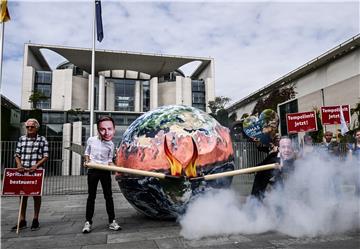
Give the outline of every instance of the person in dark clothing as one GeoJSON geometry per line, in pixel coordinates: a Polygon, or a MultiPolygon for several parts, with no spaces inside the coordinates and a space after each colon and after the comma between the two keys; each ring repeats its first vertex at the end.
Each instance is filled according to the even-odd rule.
{"type": "Polygon", "coordinates": [[[264,198],[266,189],[269,183],[273,185],[278,184],[283,185],[283,174],[288,173],[292,171],[294,167],[294,163],[295,155],[294,148],[291,139],[287,137],[282,137],[279,142],[279,148],[278,152],[276,151],[271,152],[259,165],[262,165],[275,163],[279,163],[279,168],[270,170],[261,171],[256,173],[251,193],[252,196],[260,200],[264,198]]]}

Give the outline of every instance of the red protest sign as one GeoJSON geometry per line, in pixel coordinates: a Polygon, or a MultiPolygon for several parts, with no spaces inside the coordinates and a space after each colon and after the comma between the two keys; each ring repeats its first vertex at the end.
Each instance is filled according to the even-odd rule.
{"type": "Polygon", "coordinates": [[[316,115],[315,111],[311,111],[313,112],[306,112],[296,113],[286,114],[286,118],[288,133],[290,133],[288,134],[301,132],[316,131],[317,129],[316,115]]]}
{"type": "MultiPolygon", "coordinates": [[[[340,118],[340,106],[327,106],[325,107],[321,107],[321,110],[322,124],[327,125],[339,124],[341,123],[340,118]]],[[[346,123],[350,123],[350,116],[351,118],[350,111],[350,106],[348,105],[342,105],[342,109],[344,117],[346,123]]]]}
{"type": "Polygon", "coordinates": [[[44,169],[38,169],[31,173],[29,172],[19,172],[14,168],[5,168],[4,173],[3,184],[2,195],[11,196],[41,196],[42,194],[43,185],[44,169]]]}

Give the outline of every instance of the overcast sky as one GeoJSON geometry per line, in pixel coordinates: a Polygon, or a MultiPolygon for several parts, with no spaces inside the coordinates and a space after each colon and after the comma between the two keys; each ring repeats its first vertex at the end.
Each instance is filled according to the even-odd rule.
{"type": "MultiPolygon", "coordinates": [[[[102,0],[104,35],[103,42],[95,44],[97,48],[115,50],[189,56],[211,57],[215,59],[215,96],[228,96],[235,102],[277,79],[330,49],[351,38],[359,33],[359,1],[347,2],[332,1],[328,2],[263,2],[228,1],[224,3],[219,1],[143,1],[110,1],[102,0]]],[[[20,106],[23,51],[25,42],[92,48],[92,1],[9,1],[9,9],[12,21],[6,23],[5,30],[2,93],[20,106]]],[[[50,61],[54,67],[64,59],[47,52],[50,61]]]]}

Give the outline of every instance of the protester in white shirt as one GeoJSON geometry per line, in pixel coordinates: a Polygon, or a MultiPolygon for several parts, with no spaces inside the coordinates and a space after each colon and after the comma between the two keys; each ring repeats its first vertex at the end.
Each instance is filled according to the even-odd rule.
{"type": "MultiPolygon", "coordinates": [[[[88,175],[87,179],[88,185],[88,195],[86,207],[86,220],[82,232],[87,233],[91,232],[92,224],[92,220],[94,213],[96,195],[98,183],[100,181],[103,191],[104,197],[106,201],[106,210],[108,215],[109,229],[117,231],[121,229],[115,219],[114,205],[111,186],[111,172],[95,169],[88,169],[88,175]]],[[[112,139],[115,133],[115,125],[113,119],[108,116],[102,116],[97,122],[98,132],[98,136],[90,137],[87,141],[85,152],[85,159],[84,166],[86,167],[89,162],[111,165],[114,153],[114,146],[112,139]]]]}

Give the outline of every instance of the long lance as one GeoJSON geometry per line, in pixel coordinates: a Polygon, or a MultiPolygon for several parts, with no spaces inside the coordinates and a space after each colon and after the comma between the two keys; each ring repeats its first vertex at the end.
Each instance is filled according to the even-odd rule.
{"type": "MultiPolygon", "coordinates": [[[[112,166],[103,164],[93,163],[91,162],[86,164],[87,167],[102,170],[111,171],[130,174],[145,176],[155,177],[161,179],[180,179],[185,178],[182,176],[177,176],[169,175],[162,173],[142,170],[126,168],[117,166],[112,166]]],[[[219,178],[239,175],[242,174],[254,173],[260,171],[275,169],[279,167],[279,164],[275,163],[260,166],[252,167],[236,170],[219,173],[211,174],[192,178],[188,178],[192,181],[205,180],[213,180],[219,178]]]]}
{"type": "Polygon", "coordinates": [[[278,163],[274,163],[272,164],[268,164],[260,166],[250,167],[237,170],[230,171],[212,174],[202,176],[193,178],[190,178],[191,181],[196,181],[203,180],[207,181],[208,180],[212,180],[224,177],[234,176],[238,175],[243,174],[253,173],[261,171],[274,169],[279,168],[280,165],[278,163]]]}
{"type": "Polygon", "coordinates": [[[177,179],[182,178],[184,177],[178,176],[169,175],[162,173],[149,171],[134,169],[126,168],[124,167],[114,166],[103,164],[89,162],[89,163],[86,164],[87,167],[95,169],[124,173],[138,175],[144,176],[155,177],[161,179],[177,179]]]}

